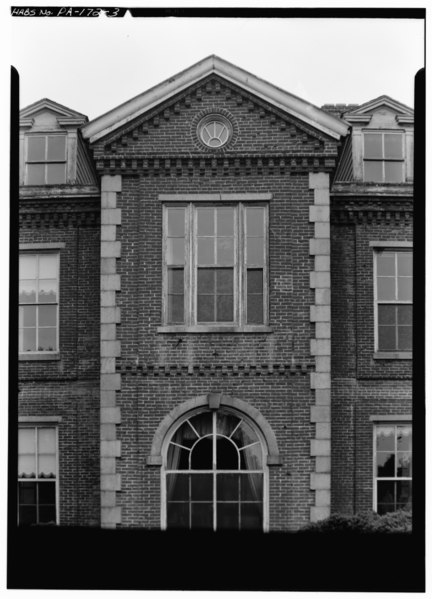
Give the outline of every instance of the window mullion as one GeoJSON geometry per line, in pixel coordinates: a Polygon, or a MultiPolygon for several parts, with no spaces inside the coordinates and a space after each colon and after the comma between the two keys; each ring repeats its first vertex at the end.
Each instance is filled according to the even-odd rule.
{"type": "Polygon", "coordinates": [[[236,252],[237,265],[236,263],[237,272],[235,279],[237,283],[237,296],[236,307],[239,326],[243,326],[247,320],[245,318],[246,310],[245,300],[246,296],[245,289],[246,281],[245,244],[246,242],[244,221],[246,212],[244,208],[244,204],[240,203],[238,206],[237,215],[237,225],[235,233],[236,243],[237,241],[236,252]]]}

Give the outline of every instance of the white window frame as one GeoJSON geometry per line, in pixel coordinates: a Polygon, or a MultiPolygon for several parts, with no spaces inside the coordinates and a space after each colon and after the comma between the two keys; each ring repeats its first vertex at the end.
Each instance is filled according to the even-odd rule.
{"type": "Polygon", "coordinates": [[[37,132],[27,133],[25,136],[25,176],[24,174],[25,185],[37,186],[40,185],[63,185],[67,183],[67,179],[68,173],[67,174],[68,154],[68,138],[67,133],[61,132],[48,132],[44,131],[42,132],[37,132]],[[48,155],[48,141],[45,142],[45,158],[43,161],[39,160],[29,160],[28,151],[29,139],[33,137],[42,137],[46,138],[51,137],[59,137],[59,136],[63,137],[65,142],[65,160],[48,160],[47,153],[48,155]],[[47,183],[47,164],[64,164],[64,181],[61,183],[47,183]],[[28,164],[44,164],[44,183],[38,184],[28,183],[28,164]]]}
{"type": "MultiPolygon", "coordinates": [[[[411,426],[411,435],[413,434],[412,427],[412,421],[405,416],[401,417],[397,416],[391,417],[370,417],[376,421],[373,424],[373,458],[372,462],[373,472],[373,494],[372,507],[373,511],[377,512],[378,506],[377,489],[378,491],[378,481],[411,481],[412,484],[413,477],[377,477],[377,428],[381,426],[411,426]]],[[[411,447],[411,449],[411,459],[413,452],[411,447]]]]}
{"type": "MultiPolygon", "coordinates": [[[[44,249],[43,244],[40,249],[37,249],[37,244],[34,245],[35,249],[30,249],[31,247],[29,243],[28,249],[20,249],[19,255],[19,259],[24,255],[35,255],[39,257],[41,255],[55,255],[57,258],[57,299],[56,303],[45,304],[37,302],[26,304],[21,304],[18,300],[19,307],[24,306],[29,306],[33,305],[37,307],[41,305],[56,305],[56,320],[57,324],[56,331],[56,349],[52,351],[45,350],[25,351],[21,351],[19,347],[19,357],[31,359],[47,357],[47,358],[59,356],[60,350],[60,270],[60,247],[64,247],[64,244],[46,244],[47,246],[52,245],[57,249],[44,249]]],[[[37,348],[38,331],[38,327],[36,327],[36,346],[37,348]]]]}
{"type": "Polygon", "coordinates": [[[389,184],[397,185],[406,182],[407,176],[406,160],[405,137],[405,130],[384,130],[364,129],[362,132],[362,141],[363,159],[362,163],[363,181],[366,183],[389,184]],[[384,134],[399,135],[401,136],[402,158],[394,159],[384,158],[384,134]],[[365,146],[365,134],[376,134],[381,136],[382,144],[382,150],[383,154],[381,158],[370,158],[366,157],[365,146]],[[402,163],[402,182],[385,181],[385,162],[393,162],[402,163]],[[367,180],[365,174],[365,162],[377,162],[381,163],[382,173],[382,181],[367,180]]]}
{"type": "Polygon", "coordinates": [[[162,285],[162,326],[158,328],[158,332],[174,332],[178,331],[199,332],[270,332],[269,323],[269,307],[268,303],[269,285],[269,206],[267,201],[240,201],[208,202],[200,200],[198,195],[197,200],[186,202],[171,202],[163,204],[163,236],[162,259],[163,268],[162,285]],[[197,323],[197,220],[196,216],[198,207],[235,207],[235,213],[233,285],[233,322],[226,323],[222,322],[197,323]],[[166,263],[167,225],[168,208],[181,207],[185,208],[185,235],[184,296],[185,318],[184,323],[172,324],[168,323],[168,267],[166,263]],[[246,320],[247,300],[247,270],[254,265],[246,265],[245,255],[246,231],[246,211],[248,207],[264,208],[264,264],[255,267],[263,269],[263,324],[247,324],[246,320]]]}
{"type": "MultiPolygon", "coordinates": [[[[60,500],[59,477],[59,444],[58,423],[61,419],[56,417],[51,419],[41,420],[37,419],[26,421],[21,420],[18,428],[21,429],[25,428],[34,430],[37,436],[36,429],[45,429],[47,428],[54,429],[55,433],[56,464],[55,481],[55,493],[56,525],[59,525],[60,521],[60,500]]],[[[40,478],[37,476],[34,478],[21,478],[17,475],[17,483],[22,482],[32,482],[49,481],[53,482],[53,479],[40,478]]],[[[17,522],[19,526],[19,492],[17,487],[17,522]]],[[[37,440],[36,439],[35,447],[37,452],[37,440]]],[[[37,454],[36,452],[35,458],[37,461],[37,454]]]]}
{"type": "MultiPolygon", "coordinates": [[[[261,445],[263,462],[262,469],[256,471],[252,470],[221,470],[224,474],[237,473],[263,473],[263,532],[269,532],[269,469],[267,465],[267,446],[261,432],[252,420],[242,413],[238,412],[237,410],[223,407],[223,411],[231,414],[248,424],[255,432],[261,445]]],[[[183,416],[174,423],[170,428],[165,437],[162,448],[161,489],[161,530],[167,530],[167,502],[166,475],[172,472],[179,472],[177,469],[172,471],[167,469],[167,460],[168,448],[171,440],[177,429],[187,420],[201,413],[210,411],[205,408],[201,408],[183,416]]],[[[201,474],[212,474],[218,471],[214,468],[211,470],[189,470],[180,471],[187,475],[187,472],[198,472],[201,474]]],[[[213,530],[216,530],[216,515],[213,505],[213,530]]],[[[213,416],[215,422],[217,414],[215,409],[213,416]]],[[[215,498],[215,490],[213,495],[215,498]]]]}
{"type": "Polygon", "coordinates": [[[369,244],[373,251],[373,274],[374,328],[374,358],[404,359],[408,359],[412,358],[412,350],[385,350],[379,349],[378,326],[378,307],[380,303],[400,305],[413,305],[413,301],[393,301],[387,300],[378,302],[378,296],[377,285],[378,281],[377,266],[377,258],[379,253],[387,251],[390,252],[413,252],[413,246],[411,242],[384,242],[376,241],[369,244]]]}

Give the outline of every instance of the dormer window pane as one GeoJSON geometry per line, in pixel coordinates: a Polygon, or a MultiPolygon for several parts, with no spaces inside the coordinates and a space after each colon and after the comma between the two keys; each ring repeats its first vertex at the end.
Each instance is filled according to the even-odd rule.
{"type": "Polygon", "coordinates": [[[374,158],[378,159],[382,158],[382,136],[379,134],[364,134],[364,152],[365,158],[372,159],[374,158]]]}
{"type": "Polygon", "coordinates": [[[404,158],[403,145],[404,137],[402,132],[364,132],[364,181],[369,182],[382,183],[401,183],[405,181],[404,166],[404,158]]]}
{"type": "Polygon", "coordinates": [[[47,161],[64,161],[66,157],[65,154],[65,136],[48,136],[47,139],[48,143],[47,154],[47,161]]]}
{"type": "Polygon", "coordinates": [[[60,184],[65,183],[65,164],[49,163],[45,166],[47,166],[47,178],[46,182],[48,185],[53,184],[60,184]]]}
{"type": "Polygon", "coordinates": [[[402,144],[402,134],[384,134],[384,157],[387,159],[403,159],[402,144]]]}
{"type": "Polygon", "coordinates": [[[55,134],[57,135],[29,135],[27,139],[26,176],[25,183],[28,185],[56,185],[66,183],[66,135],[55,134]]]}
{"type": "Polygon", "coordinates": [[[365,160],[364,167],[364,181],[383,182],[382,163],[380,162],[366,162],[365,160]]]}
{"type": "Polygon", "coordinates": [[[43,185],[45,176],[45,164],[27,164],[27,185],[43,185]]]}
{"type": "Polygon", "coordinates": [[[399,183],[403,182],[403,162],[385,162],[385,182],[399,183]]]}
{"type": "Polygon", "coordinates": [[[27,159],[30,161],[45,161],[45,137],[32,137],[34,136],[28,138],[28,154],[27,159]]]}

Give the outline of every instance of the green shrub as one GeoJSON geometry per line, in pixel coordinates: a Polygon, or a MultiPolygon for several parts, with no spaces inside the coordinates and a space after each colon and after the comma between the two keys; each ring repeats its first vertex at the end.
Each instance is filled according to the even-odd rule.
{"type": "Polygon", "coordinates": [[[398,511],[380,515],[373,511],[361,512],[353,515],[333,514],[330,517],[315,523],[311,523],[302,528],[299,532],[349,533],[392,533],[411,532],[412,528],[412,515],[410,511],[404,510],[398,510],[398,511]]]}

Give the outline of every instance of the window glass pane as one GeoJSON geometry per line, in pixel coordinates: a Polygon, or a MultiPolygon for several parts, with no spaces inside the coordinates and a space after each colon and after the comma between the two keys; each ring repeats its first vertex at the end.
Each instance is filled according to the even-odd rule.
{"type": "Polygon", "coordinates": [[[167,469],[185,470],[189,470],[189,460],[190,452],[186,449],[184,449],[174,444],[170,444],[168,449],[167,460],[167,469]]]}
{"type": "Polygon", "coordinates": [[[39,453],[47,453],[56,454],[56,433],[54,428],[38,428],[38,449],[39,453]]]}
{"type": "Polygon", "coordinates": [[[260,269],[248,269],[247,274],[247,294],[262,294],[263,290],[263,271],[260,269]]]}
{"type": "Polygon", "coordinates": [[[395,254],[386,252],[387,253],[377,253],[377,274],[380,276],[395,276],[395,254]]]}
{"type": "Polygon", "coordinates": [[[392,183],[398,183],[403,182],[403,162],[385,162],[384,165],[385,178],[385,182],[392,183]]]}
{"type": "Polygon", "coordinates": [[[166,261],[167,265],[173,265],[177,264],[182,265],[184,264],[184,238],[167,238],[166,261]]]}
{"type": "Polygon", "coordinates": [[[213,457],[212,436],[202,438],[192,449],[191,462],[191,468],[194,470],[211,470],[213,466],[213,462],[212,455],[213,457]]]}
{"type": "Polygon", "coordinates": [[[412,326],[400,326],[398,329],[398,349],[402,351],[412,351],[412,326]]]}
{"type": "Polygon", "coordinates": [[[199,265],[211,265],[215,264],[214,245],[214,238],[198,237],[197,250],[198,252],[197,261],[199,265]]]}
{"type": "Polygon", "coordinates": [[[239,456],[237,448],[231,441],[224,437],[217,436],[216,443],[216,449],[217,455],[216,466],[218,470],[233,470],[239,468],[239,456]]]}
{"type": "Polygon", "coordinates": [[[264,242],[263,238],[247,238],[247,265],[260,265],[260,266],[264,264],[264,242]]]}
{"type": "Polygon", "coordinates": [[[386,511],[393,511],[395,508],[395,481],[377,481],[377,494],[378,506],[382,505],[383,509],[386,511]]]}
{"type": "Polygon", "coordinates": [[[36,280],[21,280],[19,284],[19,299],[20,303],[36,303],[36,280]]]}
{"type": "Polygon", "coordinates": [[[239,424],[241,422],[240,419],[233,415],[222,412],[219,410],[217,413],[217,433],[225,435],[229,438],[239,424]]]}
{"type": "Polygon", "coordinates": [[[258,443],[255,444],[240,450],[241,470],[247,470],[262,469],[262,454],[261,445],[258,443]]]}
{"type": "Polygon", "coordinates": [[[397,477],[412,477],[411,464],[411,452],[401,452],[397,454],[397,477]]]}
{"type": "Polygon", "coordinates": [[[35,279],[37,275],[37,259],[36,255],[21,255],[19,261],[19,279],[35,279]]]}
{"type": "Polygon", "coordinates": [[[263,299],[262,295],[252,295],[248,294],[247,299],[247,324],[261,324],[264,322],[263,313],[263,299]]]}
{"type": "Polygon", "coordinates": [[[41,136],[28,136],[27,140],[28,142],[28,146],[27,159],[30,161],[45,161],[45,137],[41,136]]]}
{"type": "Polygon", "coordinates": [[[239,520],[240,512],[238,503],[217,503],[217,529],[239,529],[239,520]]]}
{"type": "Polygon", "coordinates": [[[264,236],[264,208],[246,208],[246,224],[247,236],[264,236]]]}
{"type": "Polygon", "coordinates": [[[214,208],[197,208],[197,232],[198,236],[205,236],[209,235],[211,236],[215,234],[214,227],[214,208]]]}
{"type": "Polygon", "coordinates": [[[32,454],[20,454],[18,461],[18,474],[21,478],[22,475],[30,476],[36,476],[36,457],[32,454]]]}
{"type": "Polygon", "coordinates": [[[55,510],[55,506],[40,506],[39,509],[39,523],[43,523],[47,524],[50,523],[55,524],[56,520],[55,510]]]}
{"type": "Polygon", "coordinates": [[[397,260],[398,262],[398,276],[412,276],[413,270],[412,265],[413,267],[413,257],[412,252],[399,252],[397,260]]]}
{"type": "Polygon", "coordinates": [[[65,151],[66,145],[66,137],[58,135],[56,136],[48,136],[48,140],[47,161],[64,161],[66,157],[65,151]]]}
{"type": "Polygon", "coordinates": [[[241,476],[241,501],[262,501],[263,491],[263,475],[258,473],[254,474],[247,474],[241,476]]]}
{"type": "Polygon", "coordinates": [[[47,169],[47,184],[61,184],[65,183],[66,177],[66,167],[65,163],[47,163],[46,167],[47,169]]]}
{"type": "Polygon", "coordinates": [[[191,426],[196,430],[200,437],[210,434],[213,430],[213,416],[211,412],[204,412],[193,417],[189,419],[191,426]]]}
{"type": "Polygon", "coordinates": [[[20,454],[25,453],[35,453],[36,449],[35,434],[35,428],[26,428],[22,427],[24,428],[19,428],[18,435],[18,450],[20,454]]]}
{"type": "Polygon", "coordinates": [[[168,229],[168,233],[167,233],[169,237],[184,237],[185,231],[185,208],[168,208],[167,213],[168,229]]]}
{"type": "Polygon", "coordinates": [[[41,185],[45,184],[45,164],[27,164],[27,185],[41,185]]]}
{"type": "Polygon", "coordinates": [[[55,477],[56,473],[56,460],[54,455],[44,454],[40,454],[38,461],[38,476],[43,476],[41,475],[55,477]]]}
{"type": "Polygon", "coordinates": [[[215,296],[211,295],[198,295],[197,300],[197,322],[215,322],[215,296]]]}
{"type": "Polygon", "coordinates": [[[262,529],[262,503],[241,503],[241,529],[253,529],[258,530],[262,529]]]}
{"type": "Polygon", "coordinates": [[[213,507],[212,503],[191,503],[191,512],[192,528],[205,529],[213,529],[213,507]]]}
{"type": "Polygon", "coordinates": [[[53,279],[47,279],[45,280],[39,280],[39,286],[38,301],[41,303],[55,303],[57,300],[57,281],[53,279]]]}
{"type": "Polygon", "coordinates": [[[244,421],[243,420],[241,424],[232,435],[231,438],[237,445],[240,448],[249,445],[258,441],[258,438],[251,426],[244,421]]]}
{"type": "Polygon", "coordinates": [[[216,320],[218,322],[233,322],[233,297],[228,295],[217,295],[216,307],[217,311],[216,320]]]}
{"type": "Polygon", "coordinates": [[[213,474],[195,474],[191,476],[191,497],[192,501],[213,501],[213,474]]]}
{"type": "Polygon", "coordinates": [[[378,305],[378,323],[381,325],[396,325],[396,312],[397,306],[393,305],[378,305]]]}
{"type": "Polygon", "coordinates": [[[378,158],[378,159],[383,157],[382,140],[382,134],[380,133],[377,134],[373,133],[364,133],[364,157],[372,159],[373,158],[378,158]]]}
{"type": "Polygon", "coordinates": [[[168,295],[168,323],[184,323],[184,299],[183,295],[168,295]]]}
{"type": "Polygon", "coordinates": [[[406,451],[411,450],[412,436],[412,427],[407,425],[397,426],[397,451],[406,451]]]}
{"type": "MultiPolygon", "coordinates": [[[[47,306],[43,305],[38,307],[39,313],[39,326],[56,326],[57,322],[57,306],[53,305],[54,306],[47,306]]],[[[30,307],[26,307],[27,311],[30,307]]]]}
{"type": "Polygon", "coordinates": [[[168,502],[167,507],[167,524],[168,528],[189,528],[189,503],[172,503],[168,502]]]}
{"type": "Polygon", "coordinates": [[[33,482],[20,482],[18,486],[19,490],[19,503],[23,505],[27,505],[36,504],[37,501],[36,488],[37,483],[33,482]]]}
{"type": "Polygon", "coordinates": [[[401,134],[384,134],[384,155],[386,159],[403,159],[403,151],[402,147],[403,135],[401,134]]]}
{"type": "Polygon", "coordinates": [[[411,501],[412,491],[411,489],[412,485],[411,481],[398,481],[396,484],[397,502],[396,509],[409,508],[411,507],[411,501]]]}
{"type": "Polygon", "coordinates": [[[228,294],[233,295],[233,269],[219,269],[214,271],[216,275],[216,290],[217,294],[228,294]]]}
{"type": "Polygon", "coordinates": [[[377,294],[378,300],[396,300],[395,293],[395,279],[388,277],[378,277],[377,282],[377,294]]]}
{"type": "Polygon", "coordinates": [[[378,342],[379,350],[386,351],[393,351],[397,349],[396,344],[396,327],[390,326],[381,326],[381,324],[378,328],[378,342]]]}
{"type": "Polygon", "coordinates": [[[44,279],[57,279],[57,272],[58,256],[54,254],[44,254],[39,256],[39,278],[44,279]]]}
{"type": "Polygon", "coordinates": [[[40,482],[38,484],[39,504],[51,504],[55,505],[56,500],[55,495],[55,482],[40,482]]]}
{"type": "Polygon", "coordinates": [[[215,290],[215,270],[211,269],[207,269],[199,268],[198,271],[198,294],[214,294],[215,290]]]}
{"type": "Polygon", "coordinates": [[[405,301],[412,301],[412,277],[398,277],[398,300],[405,301]]]}
{"type": "Polygon", "coordinates": [[[19,525],[23,526],[35,524],[37,523],[37,515],[36,506],[20,506],[19,511],[19,525]]]}
{"type": "Polygon", "coordinates": [[[21,338],[20,343],[20,351],[26,352],[27,351],[36,351],[36,329],[30,328],[25,328],[20,331],[21,338]]]}
{"type": "Polygon", "coordinates": [[[390,425],[391,426],[381,426],[377,427],[376,432],[376,445],[377,451],[388,451],[395,452],[395,427],[390,425]]]}
{"type": "Polygon", "coordinates": [[[374,182],[383,182],[383,170],[382,172],[383,167],[382,162],[376,161],[378,162],[364,161],[364,180],[374,182]]]}
{"type": "Polygon", "coordinates": [[[234,238],[224,237],[225,238],[217,237],[217,265],[232,265],[234,262],[234,238]]]}
{"type": "Polygon", "coordinates": [[[397,314],[398,324],[401,325],[411,325],[412,323],[412,305],[401,305],[397,306],[397,314]]]}
{"type": "Polygon", "coordinates": [[[167,497],[168,501],[189,501],[189,482],[190,478],[189,475],[179,474],[166,474],[167,493],[167,497]]]}
{"type": "Polygon", "coordinates": [[[20,327],[36,327],[36,306],[21,306],[19,310],[20,318],[20,327]]]}
{"type": "Polygon", "coordinates": [[[56,336],[57,328],[40,328],[38,338],[38,351],[56,351],[56,336]]]}
{"type": "Polygon", "coordinates": [[[184,282],[183,278],[184,274],[184,269],[168,269],[168,293],[173,294],[183,294],[184,290],[184,282]]]}
{"type": "Polygon", "coordinates": [[[234,236],[234,208],[217,208],[217,234],[219,237],[224,236],[234,236]]]}
{"type": "Polygon", "coordinates": [[[377,476],[382,477],[395,477],[395,458],[394,453],[377,452],[376,460],[377,470],[377,476]]]}
{"type": "Polygon", "coordinates": [[[217,501],[240,501],[240,475],[236,474],[218,474],[216,478],[217,488],[217,501]]]}

